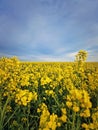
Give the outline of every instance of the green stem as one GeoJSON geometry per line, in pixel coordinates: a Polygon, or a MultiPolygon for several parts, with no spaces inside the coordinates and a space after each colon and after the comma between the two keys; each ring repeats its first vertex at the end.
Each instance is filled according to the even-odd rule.
{"type": "Polygon", "coordinates": [[[30,109],[30,104],[28,104],[28,108],[27,121],[27,130],[29,130],[29,121],[30,109]]]}
{"type": "Polygon", "coordinates": [[[60,104],[59,103],[55,97],[53,97],[55,101],[59,108],[60,108],[60,104]]]}
{"type": "Polygon", "coordinates": [[[76,113],[74,111],[72,117],[73,117],[72,124],[72,130],[76,130],[75,127],[75,122],[76,118],[75,120],[76,116],[76,113]]]}
{"type": "MultiPolygon", "coordinates": [[[[0,122],[0,130],[3,130],[3,125],[6,113],[6,108],[8,104],[10,101],[10,96],[9,96],[6,101],[3,107],[2,108],[2,104],[0,104],[1,105],[0,108],[0,117],[1,115],[0,122]]],[[[2,102],[2,99],[0,99],[1,100],[2,102]]],[[[1,98],[1,95],[0,97],[1,98]]]]}
{"type": "Polygon", "coordinates": [[[5,127],[6,125],[14,115],[18,109],[18,106],[17,108],[12,114],[9,118],[4,125],[5,127]]]}
{"type": "Polygon", "coordinates": [[[80,118],[78,113],[78,115],[76,125],[76,130],[80,130],[80,118]]]}

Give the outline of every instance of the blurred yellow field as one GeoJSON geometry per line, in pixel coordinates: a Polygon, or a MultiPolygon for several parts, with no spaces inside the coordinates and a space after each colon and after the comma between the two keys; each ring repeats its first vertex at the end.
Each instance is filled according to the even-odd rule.
{"type": "Polygon", "coordinates": [[[5,130],[43,130],[84,130],[82,129],[89,130],[98,130],[98,63],[96,62],[92,63],[88,62],[83,64],[79,64],[78,62],[23,62],[19,61],[16,57],[12,58],[1,58],[0,61],[0,118],[0,130],[4,129],[5,130]]]}

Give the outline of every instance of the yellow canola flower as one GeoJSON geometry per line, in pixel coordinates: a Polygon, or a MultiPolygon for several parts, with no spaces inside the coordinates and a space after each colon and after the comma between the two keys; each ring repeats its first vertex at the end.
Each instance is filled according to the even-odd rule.
{"type": "Polygon", "coordinates": [[[28,86],[30,84],[29,81],[29,75],[25,74],[21,76],[20,85],[23,86],[28,86]]]}
{"type": "Polygon", "coordinates": [[[53,113],[54,114],[50,115],[50,119],[52,122],[56,121],[58,117],[57,116],[57,115],[53,113]]]}
{"type": "Polygon", "coordinates": [[[98,123],[98,111],[94,113],[93,112],[92,117],[93,121],[96,122],[97,121],[98,123]]]}
{"type": "Polygon", "coordinates": [[[82,94],[81,107],[86,108],[91,108],[92,106],[92,104],[90,100],[90,97],[87,91],[83,90],[82,93],[82,94]]]}
{"type": "Polygon", "coordinates": [[[24,95],[21,99],[21,101],[22,105],[26,106],[27,104],[27,97],[25,96],[24,95]]]}
{"type": "Polygon", "coordinates": [[[98,108],[97,106],[97,111],[92,114],[92,118],[94,127],[96,130],[98,129],[98,108]]]}
{"type": "MultiPolygon", "coordinates": [[[[92,123],[90,123],[89,126],[90,129],[93,130],[97,128],[95,128],[96,126],[92,123]]],[[[98,125],[97,124],[97,126],[98,126],[98,125]]]]}
{"type": "Polygon", "coordinates": [[[92,102],[91,104],[90,100],[84,99],[83,100],[81,104],[81,107],[86,108],[91,108],[92,106],[92,102]]]}
{"type": "Polygon", "coordinates": [[[60,82],[63,78],[63,77],[64,76],[60,75],[55,79],[60,82]]]}
{"type": "Polygon", "coordinates": [[[72,102],[68,101],[67,100],[66,104],[68,108],[71,108],[72,106],[72,102]]]}
{"type": "Polygon", "coordinates": [[[82,128],[86,128],[84,129],[89,130],[88,124],[84,123],[82,124],[82,128]]]}
{"type": "Polygon", "coordinates": [[[61,108],[62,113],[65,114],[67,113],[65,108],[61,108]]]}
{"type": "Polygon", "coordinates": [[[80,114],[81,117],[87,117],[85,118],[90,117],[90,111],[91,110],[87,109],[82,112],[80,114]]]}
{"type": "Polygon", "coordinates": [[[79,112],[80,108],[77,106],[73,106],[73,111],[75,112],[79,112]]]}
{"type": "Polygon", "coordinates": [[[67,120],[67,116],[63,114],[60,118],[61,121],[65,123],[67,120]]]}
{"type": "Polygon", "coordinates": [[[73,100],[77,100],[75,99],[80,100],[82,99],[82,91],[75,88],[70,91],[71,97],[73,100]]]}
{"type": "Polygon", "coordinates": [[[61,125],[60,121],[59,123],[58,121],[57,126],[60,127],[61,125]]]}
{"type": "Polygon", "coordinates": [[[55,94],[56,93],[52,90],[45,90],[45,93],[49,96],[54,96],[55,94]]]}
{"type": "MultiPolygon", "coordinates": [[[[39,130],[49,130],[47,129],[52,130],[56,130],[56,128],[61,126],[61,122],[60,124],[59,119],[57,115],[53,113],[50,115],[50,112],[49,112],[47,107],[46,104],[42,103],[40,106],[40,108],[36,111],[41,112],[40,121],[39,126],[39,130]]],[[[63,117],[64,119],[61,120],[65,121],[65,118],[63,117]]],[[[65,110],[63,110],[64,112],[65,114],[65,110]]]]}
{"type": "Polygon", "coordinates": [[[85,130],[97,130],[98,128],[98,127],[97,127],[92,123],[88,124],[84,123],[82,124],[82,128],[85,128],[85,130]]]}
{"type": "Polygon", "coordinates": [[[71,101],[71,96],[69,95],[67,95],[67,100],[70,101],[71,101]]]}
{"type": "Polygon", "coordinates": [[[67,121],[67,114],[66,116],[67,113],[66,108],[61,108],[62,115],[61,116],[60,118],[59,116],[59,120],[64,123],[67,121]]]}
{"type": "Polygon", "coordinates": [[[54,114],[50,115],[50,119],[48,120],[50,120],[47,125],[48,125],[48,127],[52,130],[56,130],[57,124],[57,119],[58,119],[57,115],[53,113],[54,114]]]}
{"type": "Polygon", "coordinates": [[[51,82],[51,79],[50,78],[46,76],[47,77],[42,77],[41,80],[41,85],[43,85],[47,84],[51,82]]]}
{"type": "Polygon", "coordinates": [[[39,130],[44,130],[42,129],[47,128],[47,124],[49,119],[50,114],[48,110],[46,105],[45,104],[42,104],[41,108],[42,106],[41,110],[42,112],[40,118],[39,126],[39,130]],[[43,109],[43,105],[45,106],[43,109]]]}
{"type": "Polygon", "coordinates": [[[35,92],[31,93],[33,92],[29,92],[29,90],[24,90],[18,89],[18,91],[16,95],[15,96],[15,102],[20,105],[26,106],[27,104],[33,100],[37,100],[37,93],[35,92]]]}

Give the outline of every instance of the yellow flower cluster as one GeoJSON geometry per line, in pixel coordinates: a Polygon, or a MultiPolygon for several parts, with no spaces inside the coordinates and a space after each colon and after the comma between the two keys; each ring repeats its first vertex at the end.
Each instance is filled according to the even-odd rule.
{"type": "Polygon", "coordinates": [[[62,116],[58,119],[64,123],[67,121],[67,113],[65,108],[61,108],[62,116]]]}
{"type": "Polygon", "coordinates": [[[55,94],[56,93],[52,90],[45,90],[45,93],[49,96],[54,96],[55,94]]]}
{"type": "Polygon", "coordinates": [[[61,108],[62,115],[60,116],[62,117],[58,117],[57,114],[52,113],[51,115],[45,103],[42,103],[40,106],[40,108],[38,108],[37,112],[41,112],[40,121],[39,130],[51,130],[49,129],[54,130],[56,130],[56,128],[61,126],[61,124],[66,122],[67,120],[67,114],[66,116],[67,113],[65,108],[61,108]]]}
{"type": "Polygon", "coordinates": [[[33,93],[28,91],[30,90],[24,90],[18,89],[16,94],[15,97],[15,102],[20,105],[26,106],[30,101],[31,103],[31,100],[37,100],[37,93],[35,92],[33,93]]]}
{"type": "Polygon", "coordinates": [[[67,107],[71,109],[75,112],[80,112],[80,116],[83,117],[90,117],[90,108],[92,107],[92,103],[91,103],[89,95],[87,91],[83,90],[80,90],[75,88],[71,90],[70,91],[68,96],[67,94],[67,99],[66,103],[67,107]]]}
{"type": "Polygon", "coordinates": [[[47,84],[51,82],[51,79],[49,77],[45,76],[46,77],[42,77],[41,80],[41,85],[43,85],[47,84]]]}
{"type": "Polygon", "coordinates": [[[84,123],[82,124],[82,128],[84,128],[86,130],[98,130],[98,108],[96,108],[94,113],[92,115],[92,121],[94,122],[87,124],[89,123],[84,123]]]}
{"type": "Polygon", "coordinates": [[[21,76],[20,83],[21,86],[29,86],[30,85],[29,80],[29,75],[25,74],[21,76]]]}

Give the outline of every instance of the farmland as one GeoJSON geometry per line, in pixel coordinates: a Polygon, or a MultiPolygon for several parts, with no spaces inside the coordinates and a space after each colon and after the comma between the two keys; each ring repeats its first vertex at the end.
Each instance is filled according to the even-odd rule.
{"type": "Polygon", "coordinates": [[[83,63],[75,62],[21,62],[17,57],[9,58],[4,57],[0,59],[0,130],[57,130],[98,130],[98,62],[87,62],[83,63]]]}

